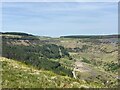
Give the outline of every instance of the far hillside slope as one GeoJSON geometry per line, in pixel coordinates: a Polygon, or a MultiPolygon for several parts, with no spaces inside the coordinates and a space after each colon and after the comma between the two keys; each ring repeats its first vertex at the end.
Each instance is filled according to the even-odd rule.
{"type": "Polygon", "coordinates": [[[120,35],[120,34],[115,34],[111,35],[73,35],[65,36],[61,36],[61,38],[90,38],[93,39],[91,38],[98,39],[103,39],[114,38],[118,38],[120,35]]]}

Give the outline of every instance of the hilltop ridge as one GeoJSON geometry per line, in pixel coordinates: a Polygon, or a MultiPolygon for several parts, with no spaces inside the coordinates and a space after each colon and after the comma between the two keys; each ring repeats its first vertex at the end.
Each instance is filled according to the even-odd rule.
{"type": "Polygon", "coordinates": [[[63,36],[59,37],[62,38],[86,38],[97,39],[101,39],[114,38],[119,38],[120,36],[120,34],[114,34],[110,35],[75,35],[63,36]]]}

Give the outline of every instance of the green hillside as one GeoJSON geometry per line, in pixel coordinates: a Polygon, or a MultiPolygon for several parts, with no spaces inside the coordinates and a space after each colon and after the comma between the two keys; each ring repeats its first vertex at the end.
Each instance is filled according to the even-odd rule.
{"type": "Polygon", "coordinates": [[[0,58],[0,63],[2,63],[2,88],[78,88],[82,87],[86,88],[91,87],[105,87],[101,84],[93,82],[89,84],[86,81],[82,80],[76,80],[67,76],[64,76],[58,75],[50,71],[44,70],[39,70],[31,66],[25,64],[18,61],[16,61],[14,60],[1,57],[0,58]]]}

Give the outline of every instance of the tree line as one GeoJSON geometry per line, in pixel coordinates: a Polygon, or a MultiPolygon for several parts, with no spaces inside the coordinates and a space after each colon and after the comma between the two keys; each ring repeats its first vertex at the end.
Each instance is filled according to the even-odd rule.
{"type": "Polygon", "coordinates": [[[13,45],[9,45],[5,44],[7,45],[3,45],[2,56],[5,57],[16,60],[18,60],[27,64],[32,65],[37,68],[40,69],[50,70],[58,74],[63,75],[72,76],[72,74],[71,70],[68,69],[61,65],[59,62],[50,60],[51,58],[54,59],[58,59],[64,57],[69,57],[69,54],[65,48],[61,46],[58,46],[54,44],[48,44],[40,46],[36,45],[37,46],[23,46],[13,45]]]}

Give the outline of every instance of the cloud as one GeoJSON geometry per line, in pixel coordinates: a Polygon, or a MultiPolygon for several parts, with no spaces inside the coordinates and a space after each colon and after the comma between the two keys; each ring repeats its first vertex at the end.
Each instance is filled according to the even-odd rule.
{"type": "Polygon", "coordinates": [[[39,2],[41,3],[3,3],[3,29],[6,31],[10,30],[17,31],[25,31],[34,33],[42,35],[50,35],[54,36],[66,34],[82,34],[80,33],[87,34],[100,34],[100,32],[103,33],[116,33],[117,31],[117,3],[101,3],[93,2],[95,3],[89,2],[80,2],[82,3],[75,2],[63,3],[52,2],[48,3],[44,2],[39,2]]]}
{"type": "Polygon", "coordinates": [[[2,0],[2,2],[118,2],[120,0],[2,0]]]}
{"type": "Polygon", "coordinates": [[[39,16],[37,17],[41,16],[43,17],[48,15],[49,16],[58,16],[56,15],[61,16],[63,16],[68,15],[69,17],[69,14],[77,16],[78,15],[82,16],[80,15],[87,16],[83,14],[89,13],[89,15],[94,12],[96,12],[93,14],[98,13],[98,14],[95,15],[99,15],[99,13],[104,13],[113,14],[116,12],[117,4],[118,3],[33,3],[35,4],[31,3],[4,3],[3,6],[3,14],[13,15],[22,16],[39,16]],[[111,11],[112,9],[112,13],[111,11]]]}

